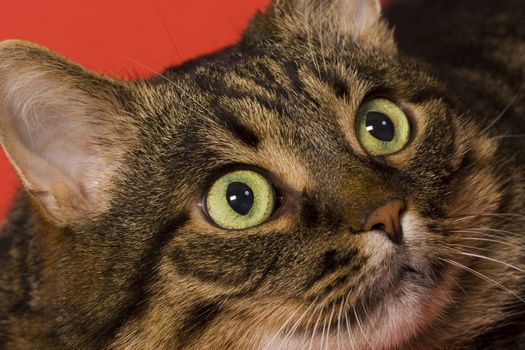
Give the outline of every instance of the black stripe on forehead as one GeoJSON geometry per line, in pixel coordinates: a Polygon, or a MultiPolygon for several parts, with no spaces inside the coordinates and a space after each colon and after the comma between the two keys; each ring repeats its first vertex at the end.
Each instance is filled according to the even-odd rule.
{"type": "MultiPolygon", "coordinates": [[[[218,106],[218,101],[222,98],[228,98],[240,100],[244,99],[248,99],[256,102],[268,110],[274,110],[284,115],[288,109],[284,102],[290,94],[287,90],[272,80],[263,85],[260,84],[261,79],[254,80],[253,72],[247,72],[247,69],[236,70],[234,74],[241,80],[248,81],[252,84],[253,89],[244,89],[234,86],[226,81],[225,77],[228,72],[227,68],[218,67],[217,69],[213,68],[203,69],[196,73],[193,78],[201,90],[211,96],[214,101],[214,106],[218,106]],[[278,99],[271,99],[267,96],[278,96],[278,99]],[[257,90],[263,91],[264,94],[259,93],[257,90]]],[[[235,77],[230,77],[235,80],[235,77]]]]}
{"type": "Polygon", "coordinates": [[[222,108],[218,107],[213,111],[215,119],[220,125],[231,133],[235,137],[246,145],[252,148],[257,148],[260,142],[260,140],[256,133],[241,122],[231,113],[229,113],[222,108]]]}
{"type": "Polygon", "coordinates": [[[272,72],[268,66],[268,64],[275,64],[280,66],[280,64],[274,61],[269,61],[269,59],[265,57],[257,57],[252,60],[248,66],[239,66],[236,72],[239,76],[249,80],[255,85],[268,91],[284,97],[290,93],[280,84],[275,83],[281,78],[289,79],[283,72],[282,76],[278,77],[272,72]]]}
{"type": "MultiPolygon", "coordinates": [[[[300,67],[306,69],[306,66],[301,66],[298,62],[289,60],[286,55],[282,57],[269,57],[267,53],[259,53],[255,55],[245,55],[245,62],[239,60],[239,64],[224,66],[218,66],[205,61],[199,69],[192,73],[191,77],[204,92],[219,99],[225,97],[236,99],[249,99],[256,102],[266,109],[274,111],[283,116],[294,115],[298,105],[313,105],[319,108],[319,102],[317,97],[309,94],[299,76],[300,67]],[[244,84],[249,84],[248,88],[243,88],[244,84]],[[236,78],[240,84],[236,86],[236,78]],[[269,65],[277,68],[271,69],[269,65]]],[[[311,70],[311,74],[317,74],[311,70]]]]}
{"type": "Polygon", "coordinates": [[[332,87],[334,94],[339,98],[344,100],[348,99],[351,92],[351,88],[342,76],[338,73],[331,69],[321,69],[318,74],[316,74],[317,78],[327,85],[332,87]]]}

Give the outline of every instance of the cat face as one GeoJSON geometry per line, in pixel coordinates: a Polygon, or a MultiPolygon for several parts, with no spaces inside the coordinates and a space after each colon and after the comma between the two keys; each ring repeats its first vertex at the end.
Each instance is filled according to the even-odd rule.
{"type": "MultiPolygon", "coordinates": [[[[175,347],[194,349],[289,349],[321,348],[390,349],[427,336],[430,326],[434,332],[447,329],[445,320],[467,314],[491,283],[461,274],[469,265],[468,255],[459,253],[461,245],[477,246],[475,241],[466,241],[478,227],[503,228],[506,222],[490,215],[519,207],[521,193],[513,185],[521,175],[496,155],[498,144],[468,118],[468,112],[424,66],[398,53],[374,1],[334,1],[325,6],[299,0],[272,4],[267,13],[257,16],[239,45],[222,52],[169,70],[149,81],[119,82],[93,75],[42,49],[15,42],[1,46],[4,107],[3,141],[42,215],[49,219],[42,241],[48,292],[61,298],[45,298],[51,310],[60,314],[58,333],[68,334],[68,341],[141,348],[175,347]],[[458,288],[471,295],[474,279],[479,292],[471,301],[458,295],[458,288]]],[[[518,251],[515,246],[493,251],[492,259],[518,251]]],[[[504,294],[501,301],[510,302],[514,295],[504,294]]]]}

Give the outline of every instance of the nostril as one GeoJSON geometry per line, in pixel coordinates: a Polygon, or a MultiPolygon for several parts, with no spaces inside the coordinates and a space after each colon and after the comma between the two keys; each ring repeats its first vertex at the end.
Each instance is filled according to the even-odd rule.
{"type": "Polygon", "coordinates": [[[405,207],[405,205],[403,201],[397,199],[389,201],[383,205],[375,209],[368,214],[361,229],[367,231],[376,230],[384,232],[393,243],[399,244],[402,242],[403,236],[400,220],[400,216],[405,207]]]}
{"type": "Polygon", "coordinates": [[[385,225],[380,223],[378,224],[374,224],[371,228],[371,230],[377,230],[384,231],[385,229],[385,225]]]}

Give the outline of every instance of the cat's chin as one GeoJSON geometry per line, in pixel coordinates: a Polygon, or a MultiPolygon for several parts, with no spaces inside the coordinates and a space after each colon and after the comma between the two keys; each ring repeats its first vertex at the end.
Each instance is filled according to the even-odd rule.
{"type": "Polygon", "coordinates": [[[315,327],[300,333],[296,333],[292,336],[270,334],[263,341],[259,349],[270,350],[317,350],[330,349],[353,350],[394,350],[416,337],[434,319],[441,308],[437,303],[434,308],[427,300],[432,296],[420,294],[410,290],[412,286],[411,279],[417,279],[419,274],[410,271],[405,273],[396,284],[397,291],[385,297],[376,310],[356,316],[353,312],[340,318],[339,324],[326,325],[322,322],[315,327]]]}
{"type": "MultiPolygon", "coordinates": [[[[408,239],[407,246],[396,253],[397,268],[394,278],[382,279],[364,295],[374,295],[374,298],[360,298],[355,301],[356,308],[339,314],[337,308],[334,309],[336,314],[331,321],[322,321],[311,324],[300,332],[292,332],[294,336],[271,333],[262,341],[260,349],[271,350],[305,350],[338,349],[347,350],[390,350],[395,349],[418,337],[437,318],[439,314],[450,302],[450,293],[453,270],[444,271],[439,283],[430,279],[432,262],[418,244],[410,247],[410,241],[415,242],[420,241],[421,237],[428,234],[423,221],[413,214],[407,213],[403,219],[403,226],[408,239]]],[[[385,242],[382,238],[377,238],[384,246],[385,242]]],[[[376,249],[378,241],[372,243],[376,249]]]]}

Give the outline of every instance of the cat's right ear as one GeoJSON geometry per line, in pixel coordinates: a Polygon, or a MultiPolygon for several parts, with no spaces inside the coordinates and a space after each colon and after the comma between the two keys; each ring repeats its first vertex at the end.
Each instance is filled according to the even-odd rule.
{"type": "Polygon", "coordinates": [[[112,175],[119,169],[125,148],[133,142],[134,130],[122,103],[126,95],[126,88],[124,83],[94,74],[42,47],[21,41],[5,41],[0,43],[0,142],[18,173],[25,188],[45,214],[60,227],[95,215],[108,204],[107,190],[112,180],[112,175]]]}
{"type": "Polygon", "coordinates": [[[309,37],[324,36],[323,40],[338,39],[333,41],[338,44],[341,38],[348,38],[352,39],[361,38],[369,45],[383,48],[390,51],[396,51],[395,45],[391,31],[385,21],[381,20],[381,4],[379,0],[273,0],[265,13],[259,13],[251,23],[247,32],[248,36],[257,37],[264,37],[272,33],[282,38],[302,32],[307,32],[309,37]]]}
{"type": "Polygon", "coordinates": [[[381,5],[379,0],[274,0],[270,5],[269,10],[269,15],[277,17],[289,17],[312,21],[312,25],[316,28],[325,23],[329,24],[333,31],[348,35],[357,35],[366,30],[380,20],[381,12],[381,5]]]}

